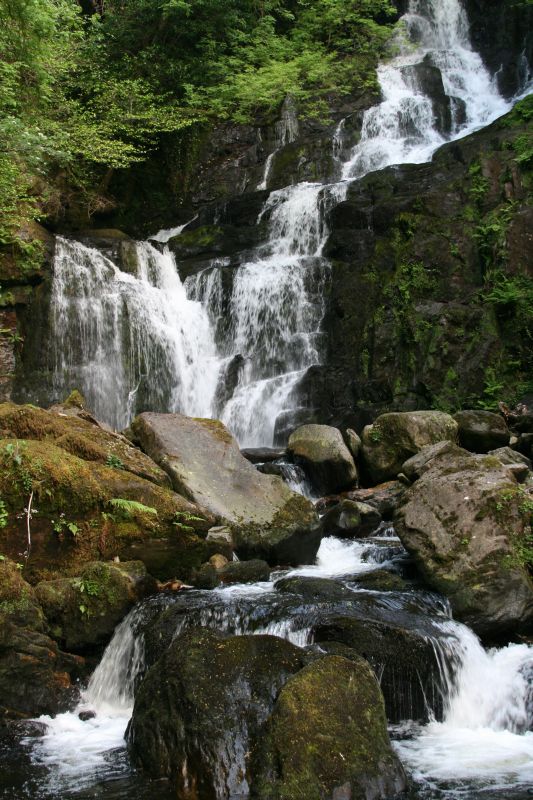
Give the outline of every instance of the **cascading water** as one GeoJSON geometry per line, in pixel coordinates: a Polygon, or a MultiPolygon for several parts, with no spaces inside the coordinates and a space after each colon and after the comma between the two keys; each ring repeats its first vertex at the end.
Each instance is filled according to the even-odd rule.
{"type": "MultiPolygon", "coordinates": [[[[321,254],[327,235],[325,220],[328,209],[345,198],[349,183],[372,171],[393,164],[427,161],[441,144],[489,123],[508,109],[478,56],[470,47],[466,14],[458,0],[412,0],[399,25],[394,46],[399,54],[379,67],[378,74],[383,101],[365,112],[360,140],[341,166],[342,180],[337,184],[301,183],[270,193],[257,221],[268,221],[268,239],[249,259],[232,269],[231,289],[223,287],[222,272],[228,264],[219,261],[182,284],[169,251],[160,252],[147,243],[137,243],[138,265],[136,276],[123,273],[97,251],[73,242],[59,241],[55,264],[51,314],[54,358],[54,391],[57,399],[73,386],[80,387],[97,416],[116,427],[124,427],[138,410],[152,409],[223,418],[243,446],[271,445],[276,435],[276,422],[298,409],[298,384],[308,368],[322,360],[320,326],[324,311],[324,291],[329,269],[321,254]],[[427,81],[432,85],[433,96],[428,96],[427,81]]],[[[298,122],[292,102],[287,99],[275,132],[275,146],[259,188],[267,188],[270,167],[277,151],[298,136],[298,122]]],[[[335,132],[333,147],[337,162],[345,155],[342,121],[335,132]]],[[[158,233],[154,238],[160,244],[188,228],[184,225],[158,233]]]]}
{"type": "Polygon", "coordinates": [[[119,429],[125,427],[139,408],[171,411],[178,410],[190,415],[209,416],[217,381],[219,362],[207,312],[200,303],[189,299],[179,277],[173,257],[167,249],[161,252],[148,243],[135,243],[135,275],[123,272],[97,250],[74,241],[57,238],[50,313],[54,392],[61,398],[73,385],[81,388],[91,409],[97,417],[119,429]]]}
{"type": "Polygon", "coordinates": [[[445,697],[444,721],[432,723],[395,743],[403,762],[412,769],[415,779],[423,785],[434,789],[441,787],[445,797],[467,797],[473,779],[488,791],[533,786],[533,708],[532,704],[533,646],[513,644],[501,649],[485,651],[476,636],[466,627],[450,620],[441,626],[446,635],[447,661],[457,665],[456,671],[443,670],[445,697]]]}

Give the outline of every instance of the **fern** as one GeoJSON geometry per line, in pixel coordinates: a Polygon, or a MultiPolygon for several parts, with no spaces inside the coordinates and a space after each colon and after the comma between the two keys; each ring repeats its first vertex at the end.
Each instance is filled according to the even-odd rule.
{"type": "Polygon", "coordinates": [[[109,501],[109,505],[126,516],[130,517],[136,513],[140,513],[149,514],[157,516],[157,511],[155,508],[147,506],[139,502],[120,498],[114,498],[109,501]]]}

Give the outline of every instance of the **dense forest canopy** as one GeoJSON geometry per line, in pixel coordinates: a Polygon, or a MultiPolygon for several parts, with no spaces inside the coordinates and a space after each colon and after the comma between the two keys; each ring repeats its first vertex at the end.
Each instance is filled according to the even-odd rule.
{"type": "Polygon", "coordinates": [[[24,220],[53,213],[59,200],[58,181],[84,196],[89,210],[98,204],[97,186],[105,179],[106,171],[144,160],[158,145],[158,136],[226,119],[244,122],[273,112],[288,93],[312,116],[327,113],[325,98],[374,85],[376,60],[384,51],[397,13],[390,0],[107,0],[106,4],[73,0],[2,0],[0,39],[0,243],[11,243],[24,220]]]}

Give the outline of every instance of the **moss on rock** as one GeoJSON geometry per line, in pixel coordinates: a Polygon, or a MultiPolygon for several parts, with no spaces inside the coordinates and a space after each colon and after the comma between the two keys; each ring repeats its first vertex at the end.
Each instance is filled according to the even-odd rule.
{"type": "Polygon", "coordinates": [[[258,753],[259,773],[253,785],[252,796],[266,800],[330,800],[336,797],[349,797],[355,800],[389,798],[406,789],[406,777],[399,761],[391,747],[388,735],[383,699],[376,679],[369,665],[362,658],[355,661],[336,656],[328,656],[314,662],[289,679],[281,691],[267,726],[264,739],[258,753]]]}

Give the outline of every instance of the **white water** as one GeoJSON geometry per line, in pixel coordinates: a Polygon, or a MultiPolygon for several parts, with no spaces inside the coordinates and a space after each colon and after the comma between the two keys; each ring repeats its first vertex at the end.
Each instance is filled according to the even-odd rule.
{"type": "MultiPolygon", "coordinates": [[[[458,0],[412,0],[395,36],[396,56],[378,68],[383,101],[365,113],[360,141],[342,166],[342,181],[333,185],[302,183],[271,192],[257,220],[268,222],[267,244],[257,248],[253,257],[227,274],[229,286],[221,279],[228,262],[215,260],[209,268],[182,284],[169,251],[160,253],[149,244],[137,244],[140,266],[137,276],[123,274],[98,252],[74,243],[60,242],[56,259],[51,313],[54,360],[54,395],[59,398],[75,386],[82,390],[96,415],[116,427],[124,427],[137,411],[149,409],[176,411],[196,416],[219,417],[230,427],[242,446],[272,445],[278,423],[291,425],[291,415],[299,408],[298,385],[309,367],[322,361],[320,327],[324,312],[324,290],[328,277],[328,264],[320,257],[327,237],[325,218],[328,209],[345,198],[350,181],[391,164],[427,161],[441,144],[489,123],[508,109],[480,58],[470,47],[466,16],[458,0]],[[449,102],[450,130],[437,130],[433,102],[424,93],[415,65],[438,66],[449,102]]],[[[267,160],[260,188],[268,188],[270,170],[278,150],[298,137],[298,121],[292,100],[286,99],[274,134],[275,148],[267,160]]],[[[341,121],[333,138],[334,153],[338,161],[347,153],[342,145],[344,125],[341,121]]],[[[156,233],[154,240],[163,243],[178,235],[188,224],[156,233]]]]}
{"type": "Polygon", "coordinates": [[[78,789],[99,779],[109,778],[121,770],[121,765],[114,765],[108,761],[108,754],[115,749],[124,747],[124,733],[133,709],[135,679],[144,665],[142,638],[134,634],[133,625],[139,611],[135,608],[117,628],[77,707],[74,711],[60,714],[53,718],[45,716],[38,720],[47,725],[47,732],[41,739],[35,740],[32,755],[35,762],[48,768],[47,784],[45,788],[59,797],[70,788],[78,789]],[[84,712],[93,712],[96,716],[84,721],[77,715],[84,712]]]}
{"type": "Polygon", "coordinates": [[[209,416],[217,381],[219,362],[207,312],[200,303],[189,299],[179,277],[173,257],[167,249],[161,252],[148,243],[136,243],[136,275],[131,275],[122,271],[98,251],[74,241],[57,238],[50,313],[53,336],[51,345],[54,368],[54,390],[60,398],[72,387],[79,387],[85,395],[88,406],[97,417],[120,429],[127,425],[138,407],[209,416]]]}
{"type": "Polygon", "coordinates": [[[448,634],[447,646],[451,660],[460,666],[454,678],[444,670],[446,692],[444,721],[431,723],[420,730],[414,738],[396,742],[395,746],[403,762],[412,769],[416,781],[428,786],[440,785],[446,787],[450,797],[466,797],[471,782],[495,789],[508,789],[514,786],[533,787],[533,646],[513,644],[501,649],[485,651],[476,636],[466,626],[450,621],[442,624],[443,631],[448,634]]]}

